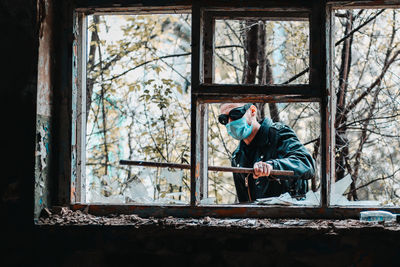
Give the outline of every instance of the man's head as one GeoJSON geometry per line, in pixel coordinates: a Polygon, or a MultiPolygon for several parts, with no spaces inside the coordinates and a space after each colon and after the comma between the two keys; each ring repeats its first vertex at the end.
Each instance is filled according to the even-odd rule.
{"type": "Polygon", "coordinates": [[[257,123],[256,116],[257,112],[257,108],[253,104],[249,103],[224,103],[220,105],[220,114],[218,119],[221,124],[226,125],[227,130],[229,134],[237,140],[241,140],[247,138],[251,133],[253,129],[253,125],[257,123]]]}

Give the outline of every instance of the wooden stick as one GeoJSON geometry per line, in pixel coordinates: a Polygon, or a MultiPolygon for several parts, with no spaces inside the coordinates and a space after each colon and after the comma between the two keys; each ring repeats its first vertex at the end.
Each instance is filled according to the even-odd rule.
{"type": "MultiPolygon", "coordinates": [[[[154,162],[142,161],[120,160],[120,164],[123,165],[130,165],[137,166],[154,167],[171,168],[186,169],[190,169],[191,166],[189,164],[167,163],[154,162]]],[[[252,173],[254,172],[253,168],[231,167],[208,166],[208,171],[220,171],[224,172],[245,173],[252,173]]],[[[271,170],[271,171],[270,175],[291,176],[295,175],[293,171],[278,170],[271,170]]]]}

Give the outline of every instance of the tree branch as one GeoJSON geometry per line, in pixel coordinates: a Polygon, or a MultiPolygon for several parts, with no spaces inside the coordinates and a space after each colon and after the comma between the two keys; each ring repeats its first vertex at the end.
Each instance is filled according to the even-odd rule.
{"type": "Polygon", "coordinates": [[[395,171],[394,171],[392,175],[390,175],[383,177],[374,179],[368,182],[367,183],[360,186],[349,191],[349,192],[344,194],[344,195],[348,194],[346,195],[353,193],[351,192],[356,191],[362,188],[366,187],[371,184],[378,181],[387,179],[393,177],[394,177],[395,174],[400,171],[400,168],[395,171]]]}
{"type": "Polygon", "coordinates": [[[356,32],[358,31],[370,22],[378,17],[381,13],[385,11],[385,9],[382,9],[378,12],[372,17],[357,27],[355,28],[338,41],[335,44],[335,46],[339,45],[342,42],[348,38],[356,32]]]}
{"type": "Polygon", "coordinates": [[[345,114],[346,114],[350,111],[364,98],[378,85],[379,85],[382,79],[389,68],[396,58],[400,53],[400,50],[399,50],[394,53],[394,54],[387,62],[386,60],[387,63],[382,70],[381,74],[378,77],[369,87],[366,91],[365,91],[357,98],[350,103],[343,112],[345,114]]]}
{"type": "Polygon", "coordinates": [[[169,58],[174,57],[178,57],[191,55],[190,51],[186,53],[184,53],[169,55],[161,56],[157,58],[152,59],[141,63],[140,64],[135,66],[132,68],[128,69],[125,71],[106,80],[104,81],[110,81],[120,77],[136,69],[152,62],[157,61],[161,59],[169,58]]]}

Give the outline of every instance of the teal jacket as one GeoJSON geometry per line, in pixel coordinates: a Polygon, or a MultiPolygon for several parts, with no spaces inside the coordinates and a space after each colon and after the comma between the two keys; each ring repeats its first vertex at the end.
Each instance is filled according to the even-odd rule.
{"type": "MultiPolygon", "coordinates": [[[[272,165],[274,170],[290,170],[294,171],[294,175],[287,180],[272,180],[266,177],[260,177],[255,180],[251,174],[233,173],[234,180],[239,202],[248,202],[256,199],[281,195],[283,193],[288,192],[294,197],[299,197],[304,196],[308,189],[307,179],[311,179],[314,175],[315,171],[315,164],[313,158],[297,137],[294,131],[288,126],[278,122],[274,124],[271,119],[267,118],[260,124],[262,125],[252,141],[248,146],[242,139],[232,156],[232,166],[237,167],[253,167],[254,163],[260,161],[266,162],[272,165]]],[[[273,178],[281,178],[277,176],[273,178]]]]}

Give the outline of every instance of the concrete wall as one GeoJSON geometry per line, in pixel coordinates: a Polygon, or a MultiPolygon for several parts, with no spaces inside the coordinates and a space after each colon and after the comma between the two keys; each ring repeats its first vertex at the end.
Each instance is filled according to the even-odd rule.
{"type": "MultiPolygon", "coordinates": [[[[34,206],[43,207],[52,201],[51,196],[39,190],[51,182],[45,179],[52,172],[47,169],[49,162],[51,127],[56,124],[51,121],[51,101],[52,93],[51,78],[43,67],[47,66],[51,71],[51,60],[40,62],[38,55],[40,48],[39,44],[48,45],[40,36],[42,17],[36,12],[38,4],[35,0],[1,0],[0,5],[0,14],[2,65],[1,90],[7,96],[2,102],[4,120],[1,127],[3,134],[3,156],[1,180],[1,219],[7,223],[2,229],[1,245],[3,254],[1,261],[1,266],[126,266],[149,265],[168,266],[174,263],[178,265],[217,266],[255,266],[259,265],[282,266],[294,265],[303,266],[380,266],[397,265],[394,261],[399,251],[399,232],[380,230],[353,230],[331,233],[324,231],[305,229],[273,229],[260,231],[241,229],[210,229],[204,228],[180,229],[157,226],[136,228],[127,226],[70,226],[66,227],[52,226],[35,226],[33,218],[40,210],[34,210],[34,206]],[[38,83],[36,78],[43,74],[49,79],[47,83],[38,83]],[[34,202],[34,194],[43,201],[38,204],[34,202]]],[[[62,94],[54,94],[55,102],[60,103],[62,94]]],[[[47,1],[41,1],[42,7],[47,1]]]]}
{"type": "Polygon", "coordinates": [[[37,71],[38,57],[38,30],[36,26],[36,1],[16,0],[14,1],[0,1],[0,16],[1,38],[0,46],[2,67],[0,88],[2,93],[2,111],[2,154],[1,193],[2,218],[12,225],[17,226],[31,224],[33,211],[33,196],[36,126],[37,71]]]}

